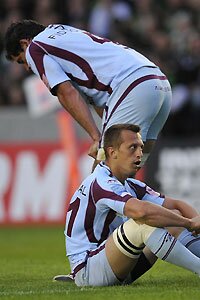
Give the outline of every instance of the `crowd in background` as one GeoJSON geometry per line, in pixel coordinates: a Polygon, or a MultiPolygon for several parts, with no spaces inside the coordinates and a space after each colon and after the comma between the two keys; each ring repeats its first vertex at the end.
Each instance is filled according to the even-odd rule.
{"type": "Polygon", "coordinates": [[[29,74],[20,66],[6,61],[3,49],[3,40],[6,29],[11,22],[23,19],[33,19],[45,25],[53,23],[61,23],[75,26],[134,48],[142,53],[155,62],[169,78],[173,88],[173,104],[169,119],[162,133],[164,136],[177,136],[196,135],[200,134],[200,17],[200,0],[92,0],[0,0],[0,7],[0,107],[5,106],[19,107],[26,106],[26,101],[22,86],[22,82],[29,74]]]}

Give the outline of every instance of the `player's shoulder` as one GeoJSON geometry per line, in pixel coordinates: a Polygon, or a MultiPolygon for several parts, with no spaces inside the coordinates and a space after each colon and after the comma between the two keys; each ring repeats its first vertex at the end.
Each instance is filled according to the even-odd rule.
{"type": "Polygon", "coordinates": [[[133,187],[133,188],[138,186],[142,187],[146,187],[146,183],[143,182],[134,178],[127,178],[126,182],[129,186],[133,187]]]}
{"type": "Polygon", "coordinates": [[[95,177],[94,171],[93,173],[89,174],[82,182],[83,185],[88,187],[89,188],[92,183],[95,179],[96,175],[95,177]]]}
{"type": "Polygon", "coordinates": [[[112,173],[108,166],[103,162],[102,162],[100,163],[96,166],[96,167],[94,171],[95,178],[100,182],[106,184],[117,183],[118,181],[112,174],[112,173]]]}
{"type": "Polygon", "coordinates": [[[145,183],[139,180],[133,179],[134,178],[129,178],[126,180],[126,184],[128,184],[129,188],[131,188],[132,191],[134,191],[138,198],[138,199],[142,199],[144,196],[145,194],[146,196],[149,195],[155,197],[160,197],[161,195],[160,193],[154,190],[149,186],[145,183]]]}
{"type": "Polygon", "coordinates": [[[59,38],[63,36],[71,36],[70,33],[80,32],[80,30],[74,27],[68,25],[60,24],[51,24],[48,26],[42,31],[34,37],[33,41],[43,41],[46,39],[53,42],[55,39],[56,41],[58,37],[59,38]]]}
{"type": "Polygon", "coordinates": [[[124,191],[124,185],[115,177],[113,175],[111,171],[108,166],[104,165],[106,164],[102,162],[96,166],[94,173],[95,175],[95,181],[99,186],[105,190],[113,192],[118,194],[124,191]]]}

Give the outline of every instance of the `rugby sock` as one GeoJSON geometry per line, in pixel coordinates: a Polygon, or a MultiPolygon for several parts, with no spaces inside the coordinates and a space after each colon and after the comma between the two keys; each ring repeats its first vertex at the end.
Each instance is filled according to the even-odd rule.
{"type": "MultiPolygon", "coordinates": [[[[176,238],[191,252],[197,256],[200,257],[200,235],[199,235],[196,237],[192,235],[193,234],[186,229],[176,238]]],[[[152,266],[151,264],[144,254],[145,253],[141,253],[141,254],[136,265],[131,273],[131,282],[133,282],[140,277],[149,270],[152,266]]]]}
{"type": "Polygon", "coordinates": [[[200,275],[200,259],[192,253],[183,245],[175,238],[165,230],[161,228],[157,228],[151,233],[149,237],[145,243],[148,248],[158,257],[163,260],[178,266],[182,267],[200,275]]]}
{"type": "Polygon", "coordinates": [[[135,281],[137,279],[149,270],[152,266],[151,264],[144,254],[145,253],[141,253],[141,254],[134,268],[131,272],[131,282],[135,281]]]}
{"type": "Polygon", "coordinates": [[[193,236],[191,232],[189,232],[186,228],[178,237],[177,239],[189,250],[194,254],[199,257],[200,257],[200,234],[197,236],[193,236]]]}

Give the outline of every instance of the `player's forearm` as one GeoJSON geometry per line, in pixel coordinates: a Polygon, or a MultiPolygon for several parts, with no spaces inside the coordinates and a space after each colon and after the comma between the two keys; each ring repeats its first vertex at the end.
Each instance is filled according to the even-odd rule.
{"type": "Polygon", "coordinates": [[[188,229],[189,231],[191,228],[191,220],[188,218],[186,218],[175,213],[161,206],[153,204],[149,202],[141,202],[140,200],[140,203],[135,203],[135,205],[131,205],[128,210],[126,208],[125,212],[127,216],[132,218],[140,223],[144,223],[150,226],[157,227],[184,227],[188,229]]]}
{"type": "Polygon", "coordinates": [[[177,210],[181,213],[181,215],[187,218],[193,218],[199,215],[198,211],[190,205],[189,204],[185,202],[180,200],[176,200],[168,198],[166,198],[163,205],[165,208],[177,210]]]}
{"type": "Polygon", "coordinates": [[[183,216],[187,218],[193,218],[199,215],[197,211],[192,207],[186,203],[182,202],[183,203],[179,206],[177,206],[177,209],[181,212],[182,216],[183,216]]]}
{"type": "Polygon", "coordinates": [[[87,132],[94,141],[98,141],[100,138],[100,133],[97,127],[90,111],[87,105],[77,90],[72,86],[65,86],[60,89],[58,89],[58,91],[57,95],[61,104],[70,114],[87,132]]]}
{"type": "Polygon", "coordinates": [[[191,223],[190,219],[176,214],[176,213],[173,212],[165,209],[159,209],[155,212],[151,211],[151,209],[147,208],[147,212],[146,215],[140,220],[142,221],[146,224],[155,227],[186,227],[189,231],[191,227],[191,223]]]}

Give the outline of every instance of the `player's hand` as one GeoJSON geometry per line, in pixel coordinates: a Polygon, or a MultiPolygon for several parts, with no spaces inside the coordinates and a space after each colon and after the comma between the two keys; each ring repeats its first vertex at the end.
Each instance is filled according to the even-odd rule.
{"type": "Polygon", "coordinates": [[[92,145],[90,147],[88,153],[88,155],[94,158],[95,160],[98,152],[99,145],[99,141],[94,141],[92,145]]]}
{"type": "Polygon", "coordinates": [[[197,217],[192,218],[191,226],[190,231],[194,234],[192,235],[196,235],[200,234],[200,216],[195,216],[197,217]]]}

